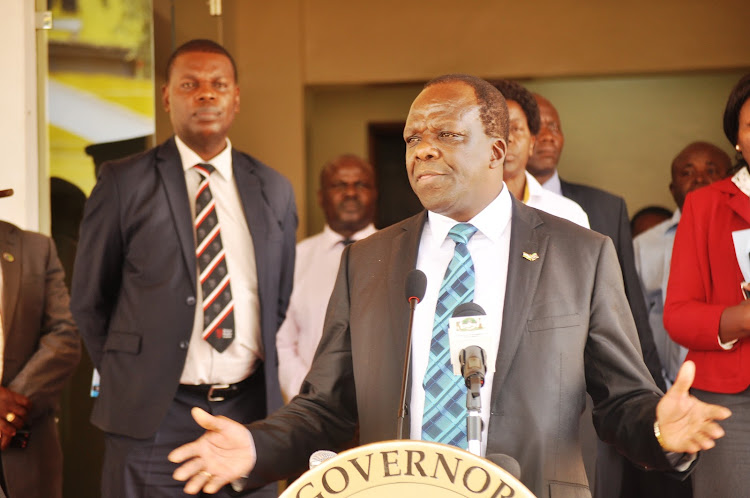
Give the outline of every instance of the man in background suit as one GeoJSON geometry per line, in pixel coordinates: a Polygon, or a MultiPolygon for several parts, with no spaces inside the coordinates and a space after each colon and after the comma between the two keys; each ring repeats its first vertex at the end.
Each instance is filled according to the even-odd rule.
{"type": "MultiPolygon", "coordinates": [[[[93,409],[92,422],[106,433],[102,489],[103,497],[184,496],[170,477],[174,467],[165,460],[168,451],[197,436],[189,411],[192,405],[249,423],[262,417],[282,404],[276,365],[275,334],[285,315],[292,284],[297,217],[291,185],[281,175],[252,157],[233,149],[227,135],[240,102],[235,63],[224,47],[207,40],[193,40],[179,47],[170,58],[162,94],[176,136],[142,154],[103,165],[84,213],[73,281],[73,311],[91,357],[101,376],[100,394],[93,409]]],[[[264,491],[270,496],[276,494],[274,487],[264,491]]]]}
{"type": "MultiPolygon", "coordinates": [[[[443,274],[451,281],[457,252],[468,251],[475,279],[461,280],[464,286],[474,287],[469,298],[486,309],[495,344],[486,357],[496,370],[482,387],[485,453],[506,453],[520,462],[522,482],[540,498],[555,496],[589,496],[578,443],[578,423],[587,390],[595,400],[595,419],[599,435],[638,462],[660,469],[682,468],[684,455],[665,452],[693,452],[710,447],[723,430],[712,420],[730,416],[727,409],[698,402],[687,393],[695,369],[687,363],[673,389],[663,398],[643,363],[632,318],[627,307],[613,245],[606,237],[513,200],[502,180],[508,130],[508,111],[502,96],[491,84],[469,75],[449,75],[430,81],[412,104],[404,131],[407,171],[411,185],[427,210],[345,248],[317,356],[298,396],[272,416],[247,428],[235,422],[194,410],[195,419],[208,430],[203,437],[172,452],[172,461],[187,461],[175,473],[175,479],[188,480],[186,492],[211,491],[250,472],[246,487],[300,471],[313,450],[337,447],[349,440],[358,421],[362,443],[394,439],[409,310],[403,291],[404,277],[415,267],[427,274],[427,290],[415,313],[408,431],[413,439],[446,440],[435,435],[423,414],[435,408],[444,416],[445,403],[430,404],[425,394],[434,342],[433,321],[441,324],[446,293],[464,293],[461,285],[442,287],[443,274]]],[[[449,433],[466,426],[464,417],[453,418],[449,433]]]]}
{"type": "MultiPolygon", "coordinates": [[[[541,116],[541,128],[536,141],[534,151],[527,165],[528,171],[547,189],[564,196],[578,203],[588,215],[591,229],[610,237],[614,244],[622,273],[625,291],[636,326],[644,361],[655,382],[662,390],[666,390],[659,359],[642,294],[639,278],[635,268],[634,256],[626,204],[622,198],[593,187],[567,182],[560,178],[557,169],[564,142],[564,137],[558,112],[549,100],[539,94],[535,94],[541,116]]],[[[617,452],[597,440],[592,432],[586,426],[591,406],[589,402],[582,421],[584,434],[583,441],[588,475],[595,488],[594,496],[598,498],[609,498],[620,494],[613,494],[613,489],[619,489],[624,482],[621,468],[633,470],[631,465],[617,452]],[[594,469],[594,458],[596,454],[596,471],[594,469]],[[597,479],[592,479],[594,471],[597,479]]]]}
{"type": "Polygon", "coordinates": [[[60,394],[65,383],[75,369],[80,357],[80,340],[69,309],[69,297],[64,281],[64,275],[53,241],[44,235],[22,230],[12,224],[0,221],[0,353],[3,385],[0,389],[0,456],[2,471],[0,482],[8,498],[60,498],[62,494],[62,457],[56,420],[60,394]],[[17,447],[24,431],[28,429],[27,447],[17,447]]]}

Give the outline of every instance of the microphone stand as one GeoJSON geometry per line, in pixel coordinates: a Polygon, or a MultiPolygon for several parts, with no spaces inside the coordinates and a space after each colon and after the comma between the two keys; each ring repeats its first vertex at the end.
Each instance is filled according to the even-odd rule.
{"type": "Polygon", "coordinates": [[[482,429],[480,389],[482,385],[482,381],[476,376],[471,376],[467,392],[466,402],[467,410],[467,450],[471,453],[481,457],[481,441],[482,429]]]}
{"type": "Polygon", "coordinates": [[[469,452],[481,457],[481,438],[482,432],[481,403],[480,390],[484,383],[484,378],[486,371],[486,355],[483,349],[478,346],[473,345],[463,349],[460,353],[461,372],[464,377],[467,390],[466,402],[467,412],[467,448],[469,452]]]}
{"type": "Polygon", "coordinates": [[[412,331],[415,308],[420,299],[416,297],[409,297],[409,303],[410,307],[408,331],[407,335],[405,357],[403,368],[399,407],[397,422],[397,440],[403,439],[403,432],[404,420],[406,413],[406,391],[407,381],[409,376],[412,340],[412,331]]]}

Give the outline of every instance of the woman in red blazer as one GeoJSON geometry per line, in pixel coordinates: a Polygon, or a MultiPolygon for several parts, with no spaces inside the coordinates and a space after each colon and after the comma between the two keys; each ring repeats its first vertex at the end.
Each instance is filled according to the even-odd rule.
{"type": "MultiPolygon", "coordinates": [[[[750,156],[750,73],[741,79],[731,92],[724,114],[724,131],[738,152],[738,163],[733,176],[688,194],[676,234],[664,312],[665,327],[673,339],[689,349],[687,358],[696,363],[696,375],[692,393],[701,400],[726,406],[732,410],[733,416],[722,423],[727,436],[718,441],[715,448],[705,451],[693,475],[694,496],[698,498],[724,496],[746,496],[750,487],[750,368],[750,301],[744,301],[741,285],[744,280],[735,251],[732,232],[750,229],[750,172],[747,167],[750,156]]],[[[750,264],[750,254],[742,247],[742,256],[750,264]]]]}

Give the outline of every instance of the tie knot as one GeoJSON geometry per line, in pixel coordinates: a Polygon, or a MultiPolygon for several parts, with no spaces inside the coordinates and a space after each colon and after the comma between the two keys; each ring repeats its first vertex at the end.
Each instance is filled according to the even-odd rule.
{"type": "Polygon", "coordinates": [[[210,164],[206,163],[200,163],[196,165],[195,164],[194,168],[202,177],[207,178],[215,171],[215,167],[210,164]]]}
{"type": "Polygon", "coordinates": [[[467,244],[470,239],[477,231],[476,227],[468,223],[461,223],[453,226],[449,231],[448,235],[454,242],[459,243],[467,244]]]}
{"type": "Polygon", "coordinates": [[[347,238],[345,238],[340,241],[344,246],[347,246],[352,244],[356,241],[355,240],[347,238]]]}

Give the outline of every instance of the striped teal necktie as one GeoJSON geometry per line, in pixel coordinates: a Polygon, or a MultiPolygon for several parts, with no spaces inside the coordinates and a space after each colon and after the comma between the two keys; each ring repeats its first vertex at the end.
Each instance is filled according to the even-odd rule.
{"type": "Polygon", "coordinates": [[[423,383],[425,394],[425,401],[422,428],[422,439],[467,448],[465,385],[463,377],[454,375],[451,363],[448,330],[449,320],[457,306],[473,300],[475,275],[473,262],[467,246],[468,241],[476,233],[477,228],[467,223],[456,224],[447,235],[456,243],[453,256],[448,266],[441,286],[436,308],[434,324],[428,364],[423,383]]]}

